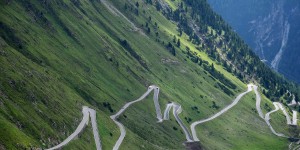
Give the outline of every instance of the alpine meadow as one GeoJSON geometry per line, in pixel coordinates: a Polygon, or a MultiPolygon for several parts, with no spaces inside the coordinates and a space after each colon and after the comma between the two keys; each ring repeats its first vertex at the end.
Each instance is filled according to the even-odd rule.
{"type": "Polygon", "coordinates": [[[4,0],[0,0],[0,150],[24,149],[109,150],[137,150],[144,149],[148,150],[183,149],[227,150],[232,149],[241,150],[271,150],[300,149],[299,133],[300,91],[299,85],[281,76],[264,63],[226,22],[212,10],[206,0],[4,0]]]}

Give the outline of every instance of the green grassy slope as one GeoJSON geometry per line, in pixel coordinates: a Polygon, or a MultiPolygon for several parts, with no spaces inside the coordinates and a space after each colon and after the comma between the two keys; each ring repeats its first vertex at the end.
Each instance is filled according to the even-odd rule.
{"type": "MultiPolygon", "coordinates": [[[[138,16],[128,9],[124,10],[124,1],[118,0],[111,1],[114,5],[139,27],[144,28],[147,21],[151,29],[150,35],[146,30],[134,31],[130,23],[120,15],[116,15],[106,8],[101,2],[96,0],[68,1],[42,1],[34,0],[27,2],[21,1],[0,1],[0,32],[0,73],[0,146],[9,149],[19,149],[33,147],[47,148],[59,143],[75,130],[81,119],[81,109],[83,105],[89,106],[97,111],[97,118],[100,135],[104,149],[111,149],[120,134],[119,130],[109,117],[122,107],[126,102],[134,100],[144,93],[149,85],[156,84],[161,88],[160,101],[163,108],[168,101],[175,101],[182,105],[183,111],[180,118],[189,117],[194,121],[211,115],[230,103],[237,94],[246,90],[246,85],[216,62],[212,60],[203,52],[198,51],[185,34],[180,38],[182,43],[180,48],[176,48],[176,56],[173,56],[165,46],[178,33],[176,24],[167,19],[151,5],[146,5],[143,1],[139,0],[140,7],[138,16]],[[210,74],[201,66],[192,62],[186,55],[185,46],[190,46],[191,51],[196,52],[202,59],[215,64],[215,69],[221,72],[228,79],[237,86],[236,89],[230,89],[234,95],[228,95],[217,85],[222,83],[210,74]],[[125,39],[131,48],[122,45],[120,41],[125,39]],[[103,105],[104,101],[110,103],[111,109],[103,105]],[[212,107],[214,101],[221,108],[217,109],[212,107]],[[199,112],[191,108],[196,106],[199,112]],[[159,32],[159,39],[154,33],[159,32]],[[159,28],[154,27],[156,22],[159,28]],[[149,16],[152,18],[150,23],[149,16]]],[[[156,123],[152,98],[148,96],[146,100],[130,107],[120,119],[127,129],[127,135],[120,149],[183,149],[184,136],[174,118],[161,124],[156,123]],[[179,129],[174,131],[173,127],[179,129]]],[[[265,126],[262,131],[254,131],[234,146],[242,146],[244,141],[259,137],[264,144],[269,145],[279,141],[278,146],[283,147],[288,143],[272,135],[265,126]]],[[[69,144],[65,149],[94,149],[94,143],[91,129],[86,129],[79,138],[69,144]]],[[[253,110],[243,114],[245,119],[259,118],[253,110]]],[[[238,111],[233,110],[224,117],[227,121],[238,115],[238,111]]],[[[240,103],[238,107],[253,107],[255,102],[253,101],[245,104],[240,103]]],[[[202,144],[209,149],[211,142],[204,139],[202,144]]],[[[218,128],[213,121],[211,126],[204,129],[210,130],[218,128]]],[[[232,128],[243,129],[242,124],[233,124],[232,128]]],[[[222,142],[216,146],[232,148],[222,142]]],[[[250,128],[261,128],[256,124],[250,124],[250,128]]],[[[265,149],[266,145],[260,144],[256,148],[265,149]]],[[[201,138],[204,126],[198,129],[201,138]]],[[[125,2],[133,7],[135,3],[130,1],[125,2]]],[[[215,120],[219,124],[222,120],[215,120]]],[[[229,145],[235,141],[228,141],[229,145]]],[[[250,100],[249,95],[245,100],[250,100]]],[[[215,142],[222,140],[217,138],[215,142]]]]}
{"type": "MultiPolygon", "coordinates": [[[[240,103],[235,107],[225,114],[218,119],[204,124],[199,127],[198,134],[203,141],[203,143],[210,143],[204,146],[208,149],[284,149],[288,147],[287,139],[282,138],[278,138],[271,132],[263,119],[257,117],[255,105],[255,95],[253,91],[252,93],[242,98],[240,103]]],[[[283,126],[287,126],[285,123],[283,126]]]]}

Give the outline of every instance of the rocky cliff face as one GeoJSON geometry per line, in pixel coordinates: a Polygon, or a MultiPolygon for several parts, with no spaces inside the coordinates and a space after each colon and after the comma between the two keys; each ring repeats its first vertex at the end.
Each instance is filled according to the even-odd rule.
{"type": "Polygon", "coordinates": [[[300,75],[300,68],[299,70],[300,62],[297,58],[300,56],[299,46],[300,38],[299,39],[300,31],[300,22],[299,24],[300,15],[299,2],[295,1],[280,0],[272,1],[269,0],[262,2],[254,0],[238,1],[228,0],[221,2],[217,0],[208,0],[211,5],[244,39],[261,59],[272,68],[289,78],[300,83],[300,79],[296,78],[300,75]]]}

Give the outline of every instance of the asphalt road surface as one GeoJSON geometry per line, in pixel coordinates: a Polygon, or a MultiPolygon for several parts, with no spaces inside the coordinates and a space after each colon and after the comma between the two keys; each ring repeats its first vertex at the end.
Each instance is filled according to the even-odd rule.
{"type": "Polygon", "coordinates": [[[89,121],[89,116],[91,119],[92,125],[94,137],[96,145],[97,150],[101,150],[101,142],[99,136],[98,130],[97,127],[96,118],[96,114],[95,110],[91,109],[86,106],[83,106],[82,112],[83,114],[83,118],[82,120],[74,132],[66,139],[61,143],[58,145],[48,149],[46,150],[51,150],[60,149],[67,144],[81,133],[88,123],[89,121]]]}
{"type": "Polygon", "coordinates": [[[192,123],[190,127],[192,132],[193,139],[196,141],[199,141],[199,139],[198,139],[195,127],[198,125],[212,120],[215,119],[223,114],[229,110],[238,103],[243,96],[251,91],[252,91],[252,86],[254,85],[250,84],[248,86],[248,90],[245,92],[244,92],[239,95],[238,96],[232,103],[223,109],[221,111],[206,119],[200,120],[192,123]]]}

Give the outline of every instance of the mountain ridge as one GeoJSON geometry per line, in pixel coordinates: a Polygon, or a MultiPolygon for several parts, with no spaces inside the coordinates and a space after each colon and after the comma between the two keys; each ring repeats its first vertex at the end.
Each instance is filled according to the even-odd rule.
{"type": "Polygon", "coordinates": [[[221,2],[213,0],[208,0],[214,10],[218,12],[225,19],[249,45],[253,50],[266,64],[293,81],[299,82],[298,79],[299,72],[298,68],[299,64],[295,58],[298,57],[297,46],[298,48],[297,41],[299,41],[298,36],[299,23],[295,20],[299,20],[299,2],[295,1],[278,0],[274,1],[266,1],[262,2],[254,0],[248,1],[233,1],[229,0],[221,2]]]}

